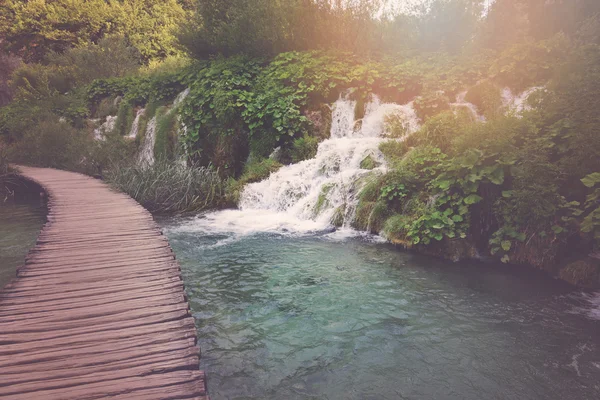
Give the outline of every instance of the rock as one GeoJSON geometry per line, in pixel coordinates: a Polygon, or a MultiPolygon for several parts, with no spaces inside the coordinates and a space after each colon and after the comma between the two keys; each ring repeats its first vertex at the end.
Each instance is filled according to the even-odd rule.
{"type": "Polygon", "coordinates": [[[361,161],[360,166],[361,169],[370,170],[372,170],[378,167],[379,167],[380,163],[375,160],[371,155],[368,155],[361,161]]]}
{"type": "Polygon", "coordinates": [[[306,111],[305,114],[306,118],[310,121],[312,128],[311,136],[318,137],[319,141],[330,138],[331,131],[330,133],[331,125],[331,108],[327,105],[323,105],[317,110],[306,111]]]}
{"type": "Polygon", "coordinates": [[[563,280],[573,285],[581,287],[592,288],[600,287],[600,260],[589,257],[568,264],[559,271],[559,277],[563,280]]]}

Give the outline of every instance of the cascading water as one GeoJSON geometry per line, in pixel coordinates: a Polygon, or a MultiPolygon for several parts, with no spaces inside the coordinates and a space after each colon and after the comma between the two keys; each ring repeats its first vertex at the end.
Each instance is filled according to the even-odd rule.
{"type": "Polygon", "coordinates": [[[450,105],[454,110],[465,109],[468,111],[472,118],[476,121],[484,121],[487,119],[483,115],[479,115],[477,107],[473,104],[468,102],[465,100],[467,91],[463,91],[457,95],[455,103],[451,103],[450,105]]]}
{"type": "MultiPolygon", "coordinates": [[[[156,136],[156,131],[158,123],[158,116],[154,116],[148,123],[146,129],[142,146],[138,156],[138,165],[145,167],[153,165],[155,161],[154,151],[156,136]]],[[[167,114],[176,113],[179,105],[180,105],[190,92],[189,87],[182,92],[178,94],[167,114]]],[[[138,116],[146,110],[139,110],[136,119],[138,125],[139,123],[138,116]]],[[[134,126],[132,126],[132,132],[136,123],[134,120],[134,126]]],[[[137,136],[137,130],[136,133],[133,137],[137,136]]]]}
{"type": "Polygon", "coordinates": [[[148,122],[142,146],[139,153],[138,164],[142,166],[149,166],[153,165],[155,160],[154,155],[154,149],[156,133],[157,123],[157,116],[155,116],[148,122]]]}
{"type": "Polygon", "coordinates": [[[133,122],[131,129],[129,133],[126,137],[129,139],[134,139],[137,137],[139,130],[139,126],[141,117],[143,116],[145,112],[144,108],[141,109],[136,112],[136,116],[133,122]]]}
{"type": "Polygon", "coordinates": [[[181,104],[189,94],[190,92],[190,88],[186,88],[186,89],[177,95],[173,103],[173,108],[175,108],[181,104]]]}
{"type": "Polygon", "coordinates": [[[105,122],[97,128],[94,131],[94,136],[95,140],[105,140],[105,135],[108,133],[112,132],[114,129],[116,124],[117,116],[107,116],[105,122]]]}
{"type": "Polygon", "coordinates": [[[364,119],[356,121],[354,117],[356,103],[345,94],[335,102],[332,109],[331,137],[320,144],[315,158],[283,167],[264,181],[247,185],[241,195],[239,210],[227,210],[203,216],[201,222],[204,228],[211,231],[223,231],[241,234],[259,231],[290,232],[312,232],[326,230],[332,226],[332,220],[337,220],[347,227],[352,218],[361,184],[361,178],[372,172],[361,167],[361,162],[369,156],[379,165],[378,170],[384,170],[383,157],[378,148],[384,138],[386,117],[393,114],[402,119],[408,134],[418,130],[418,119],[411,103],[404,105],[382,103],[375,95],[366,107],[364,119]]]}
{"type": "Polygon", "coordinates": [[[527,102],[531,95],[536,92],[541,90],[545,90],[544,86],[530,88],[518,95],[513,94],[510,88],[505,88],[502,93],[503,105],[507,110],[507,112],[511,112],[517,115],[521,114],[523,111],[527,111],[531,109],[531,106],[527,102]]]}

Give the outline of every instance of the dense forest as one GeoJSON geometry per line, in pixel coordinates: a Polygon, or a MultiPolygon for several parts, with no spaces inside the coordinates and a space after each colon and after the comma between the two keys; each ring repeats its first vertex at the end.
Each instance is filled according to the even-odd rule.
{"type": "MultiPolygon", "coordinates": [[[[577,285],[596,286],[600,283],[600,13],[598,0],[433,0],[418,2],[347,0],[44,0],[36,1],[6,0],[0,14],[0,175],[9,175],[8,162],[73,170],[103,178],[154,212],[184,212],[236,206],[246,184],[263,180],[283,166],[313,158],[330,133],[333,102],[345,95],[355,104],[355,120],[361,120],[374,96],[386,103],[412,104],[420,125],[414,133],[393,113],[386,118],[385,139],[379,146],[384,165],[372,155],[361,161],[361,169],[372,171],[351,184],[357,202],[351,214],[341,205],[331,220],[331,226],[345,225],[379,234],[404,247],[450,259],[483,258],[538,267],[577,285]],[[518,108],[507,105],[507,94],[517,95],[527,93],[518,108]],[[149,154],[143,154],[149,131],[154,142],[149,154]],[[457,97],[474,108],[456,107],[457,97]]],[[[325,186],[313,213],[318,216],[331,188],[325,186]]]]}

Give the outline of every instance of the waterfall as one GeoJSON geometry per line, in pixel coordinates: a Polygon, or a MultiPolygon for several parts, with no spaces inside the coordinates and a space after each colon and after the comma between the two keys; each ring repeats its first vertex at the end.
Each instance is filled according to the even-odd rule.
{"type": "Polygon", "coordinates": [[[118,116],[107,116],[105,122],[97,128],[94,131],[94,136],[95,140],[105,140],[105,135],[113,131],[115,128],[117,117],[118,116]]]}
{"type": "Polygon", "coordinates": [[[467,109],[473,120],[478,121],[484,121],[487,119],[483,115],[479,115],[477,107],[473,104],[468,102],[465,100],[467,92],[467,90],[458,94],[455,102],[449,105],[456,111],[458,109],[467,109]]]}
{"type": "Polygon", "coordinates": [[[523,111],[527,111],[531,109],[531,106],[527,105],[527,101],[531,95],[537,91],[542,90],[546,90],[544,86],[530,88],[518,95],[513,94],[510,88],[503,89],[502,94],[503,105],[509,113],[514,113],[517,115],[521,114],[523,111]]]}
{"type": "Polygon", "coordinates": [[[310,232],[331,229],[333,219],[343,221],[343,226],[348,228],[358,201],[357,197],[364,182],[360,179],[373,171],[361,169],[361,163],[368,155],[380,164],[376,169],[384,171],[383,157],[378,148],[385,135],[385,118],[393,114],[402,119],[409,134],[418,129],[418,119],[411,103],[404,105],[382,103],[375,95],[367,105],[364,118],[358,124],[354,117],[355,103],[347,94],[340,97],[332,107],[331,137],[319,144],[316,156],[312,159],[283,167],[265,180],[247,185],[241,194],[238,210],[228,210],[203,216],[202,224],[212,230],[228,231],[241,234],[259,231],[294,232],[310,232]]]}
{"type": "MultiPolygon", "coordinates": [[[[156,136],[156,131],[158,124],[158,116],[156,115],[148,122],[143,142],[138,157],[138,164],[145,167],[154,165],[155,160],[154,151],[156,136]]],[[[189,87],[177,95],[171,107],[167,112],[167,114],[177,113],[178,108],[190,92],[189,87]]],[[[137,129],[139,129],[139,118],[146,110],[140,110],[136,116],[136,120],[132,127],[132,132],[130,132],[129,137],[132,136],[134,127],[136,130],[134,137],[137,135],[137,129]]],[[[178,132],[178,136],[181,132],[181,131],[178,132]]]]}
{"type": "Polygon", "coordinates": [[[152,166],[155,160],[154,155],[154,149],[156,133],[157,123],[157,116],[155,116],[148,122],[142,146],[139,153],[138,163],[142,166],[152,166]]]}
{"type": "Polygon", "coordinates": [[[189,94],[190,92],[190,88],[186,88],[186,89],[177,95],[173,103],[173,108],[175,108],[179,106],[185,99],[189,94]]]}
{"type": "Polygon", "coordinates": [[[137,137],[139,129],[139,125],[141,117],[142,117],[145,112],[145,108],[139,109],[136,114],[136,116],[132,124],[132,125],[131,129],[129,133],[126,137],[129,139],[134,139],[137,137]]]}

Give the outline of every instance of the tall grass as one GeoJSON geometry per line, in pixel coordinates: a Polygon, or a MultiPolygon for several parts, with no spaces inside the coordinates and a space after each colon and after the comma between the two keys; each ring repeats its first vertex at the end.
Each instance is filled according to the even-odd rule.
{"type": "Polygon", "coordinates": [[[224,184],[217,172],[210,168],[200,167],[186,167],[164,160],[157,160],[153,166],[149,167],[132,166],[128,167],[114,168],[107,174],[106,179],[113,187],[128,194],[151,212],[158,213],[166,213],[200,211],[221,206],[224,196],[224,184]]]}
{"type": "Polygon", "coordinates": [[[13,170],[10,167],[8,161],[7,152],[3,145],[0,141],[0,205],[5,202],[15,194],[10,187],[13,186],[16,181],[16,177],[13,170]]]}

